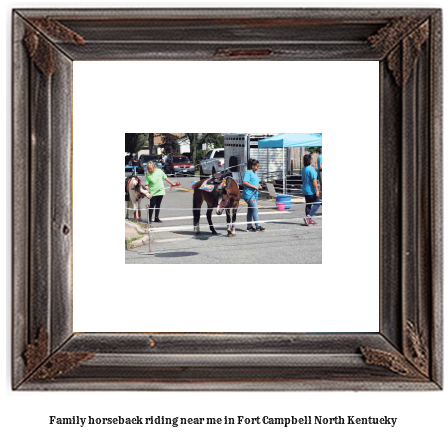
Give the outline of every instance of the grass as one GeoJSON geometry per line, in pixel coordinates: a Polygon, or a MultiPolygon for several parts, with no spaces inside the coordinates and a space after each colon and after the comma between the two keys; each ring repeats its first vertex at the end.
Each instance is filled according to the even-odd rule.
{"type": "Polygon", "coordinates": [[[132,248],[132,242],[137,241],[135,240],[139,240],[144,236],[141,236],[139,237],[126,238],[125,236],[125,249],[127,250],[132,248]]]}

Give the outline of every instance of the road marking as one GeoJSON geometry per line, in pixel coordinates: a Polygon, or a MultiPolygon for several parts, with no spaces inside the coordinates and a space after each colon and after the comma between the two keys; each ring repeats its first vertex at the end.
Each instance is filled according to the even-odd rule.
{"type": "MultiPolygon", "coordinates": [[[[192,189],[188,189],[181,187],[175,187],[176,190],[179,190],[189,192],[193,192],[193,190],[192,189]]],[[[167,188],[168,190],[168,187],[167,188]]]]}
{"type": "MultiPolygon", "coordinates": [[[[186,225],[178,225],[180,226],[163,227],[151,228],[151,233],[162,232],[171,231],[175,230],[177,231],[190,229],[190,227],[186,225]]],[[[265,223],[285,221],[302,221],[303,218],[286,218],[282,219],[276,219],[260,220],[259,223],[265,223]]],[[[216,228],[225,228],[228,226],[224,223],[217,223],[213,225],[216,228]]],[[[237,222],[233,224],[236,225],[247,225],[247,222],[237,222]]]]}
{"type": "Polygon", "coordinates": [[[187,240],[190,238],[188,237],[185,237],[183,238],[164,239],[158,239],[154,240],[154,243],[171,242],[187,240]]]}
{"type": "MultiPolygon", "coordinates": [[[[189,219],[193,219],[193,216],[184,216],[182,217],[175,217],[163,218],[163,222],[166,221],[184,220],[189,219]]],[[[271,214],[290,214],[290,212],[280,211],[274,211],[270,212],[261,212],[257,213],[260,215],[271,214]]],[[[206,215],[201,215],[200,218],[206,218],[206,215]]],[[[222,217],[225,217],[223,214],[222,217]]]]}
{"type": "MultiPolygon", "coordinates": [[[[280,229],[267,229],[262,232],[258,232],[246,233],[244,229],[239,229],[237,234],[245,235],[256,234],[258,235],[263,234],[267,235],[267,234],[284,232],[291,233],[295,233],[300,232],[301,234],[303,230],[301,226],[296,228],[280,229]]],[[[207,240],[211,237],[207,237],[207,230],[198,236],[192,236],[180,238],[156,239],[152,241],[155,243],[160,243],[181,241],[188,240],[207,240]]],[[[218,233],[218,235],[212,236],[212,239],[227,237],[227,234],[223,232],[224,233],[218,233]]],[[[312,232],[311,230],[313,226],[310,226],[310,232],[312,232]]],[[[314,227],[314,229],[318,229],[318,227],[314,227]]],[[[303,225],[302,223],[298,225],[303,225]]]]}

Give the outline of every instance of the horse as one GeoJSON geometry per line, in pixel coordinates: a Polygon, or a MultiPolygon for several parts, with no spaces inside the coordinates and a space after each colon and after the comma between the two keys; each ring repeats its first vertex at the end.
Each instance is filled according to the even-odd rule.
{"type": "Polygon", "coordinates": [[[218,234],[213,226],[211,218],[213,208],[217,208],[216,213],[220,216],[225,209],[227,220],[227,236],[232,237],[236,236],[235,225],[237,212],[241,195],[236,182],[231,177],[227,177],[225,185],[221,190],[215,189],[211,192],[199,189],[207,179],[202,179],[193,186],[194,191],[193,196],[193,222],[196,235],[200,234],[199,222],[200,220],[200,208],[205,200],[207,204],[207,219],[212,235],[218,234]]]}
{"type": "MultiPolygon", "coordinates": [[[[151,199],[151,195],[145,188],[139,178],[133,176],[125,179],[125,200],[128,201],[128,206],[131,205],[134,210],[134,219],[141,221],[141,199],[145,196],[149,199],[151,199]]],[[[129,209],[126,209],[126,218],[129,218],[129,209]]]]}

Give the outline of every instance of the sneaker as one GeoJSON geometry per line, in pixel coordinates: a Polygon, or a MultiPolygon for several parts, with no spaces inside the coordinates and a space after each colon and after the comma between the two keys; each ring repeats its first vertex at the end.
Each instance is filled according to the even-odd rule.
{"type": "Polygon", "coordinates": [[[306,226],[309,226],[310,224],[310,219],[308,217],[304,217],[303,219],[306,226]]]}
{"type": "Polygon", "coordinates": [[[155,222],[162,223],[162,221],[158,218],[157,218],[153,221],[155,222]]]}
{"type": "Polygon", "coordinates": [[[261,226],[257,226],[255,230],[256,231],[265,231],[265,228],[261,226]]]}
{"type": "Polygon", "coordinates": [[[309,219],[309,224],[312,225],[318,225],[318,223],[311,219],[309,219]]]}
{"type": "Polygon", "coordinates": [[[257,230],[252,226],[248,226],[246,230],[248,232],[252,232],[257,230]]]}

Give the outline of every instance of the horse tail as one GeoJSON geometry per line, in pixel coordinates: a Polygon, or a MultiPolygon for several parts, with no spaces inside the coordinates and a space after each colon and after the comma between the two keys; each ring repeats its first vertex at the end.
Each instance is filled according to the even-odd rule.
{"type": "Polygon", "coordinates": [[[198,224],[200,216],[200,212],[197,208],[196,196],[197,192],[196,186],[195,185],[193,192],[193,225],[195,226],[198,224]]]}

